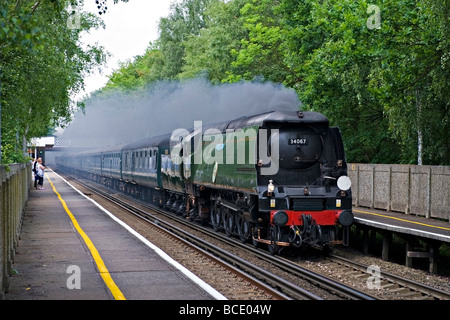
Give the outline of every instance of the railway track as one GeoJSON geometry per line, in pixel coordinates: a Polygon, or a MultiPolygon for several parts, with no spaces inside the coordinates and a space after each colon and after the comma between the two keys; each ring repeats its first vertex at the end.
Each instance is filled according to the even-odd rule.
{"type": "MultiPolygon", "coordinates": [[[[147,223],[153,235],[149,240],[171,256],[177,261],[196,274],[206,282],[213,283],[217,290],[230,299],[243,299],[252,296],[260,300],[286,300],[288,297],[241,271],[231,264],[223,261],[213,254],[195,244],[202,242],[194,238],[172,228],[168,229],[166,223],[154,217],[149,217],[133,208],[127,206],[127,210],[138,219],[147,223]],[[219,283],[213,279],[217,274],[221,274],[219,283]]],[[[309,293],[305,291],[301,298],[308,299],[312,299],[315,297],[307,294],[309,293]]],[[[145,233],[148,234],[149,230],[145,233]]]]}
{"type": "Polygon", "coordinates": [[[94,193],[111,201],[133,214],[133,219],[143,219],[154,228],[159,228],[158,234],[164,234],[163,241],[161,236],[154,237],[150,240],[170,255],[170,251],[179,247],[166,239],[170,237],[183,244],[183,248],[190,246],[189,251],[181,248],[181,256],[178,254],[182,264],[207,282],[208,274],[213,274],[210,269],[216,266],[228,275],[222,282],[223,286],[217,283],[217,276],[213,276],[214,287],[229,299],[267,299],[271,300],[286,299],[311,299],[315,300],[330,299],[373,300],[373,296],[361,292],[336,281],[300,267],[292,262],[271,255],[264,251],[242,243],[223,234],[215,232],[210,229],[186,221],[158,208],[150,207],[144,210],[119,199],[116,195],[88,186],[80,180],[74,180],[84,188],[89,189],[89,193],[94,193]],[[238,250],[245,250],[247,256],[251,255],[273,267],[264,267],[239,257],[235,254],[197,236],[174,225],[174,220],[179,224],[186,226],[220,243],[224,243],[238,250]],[[285,277],[265,270],[272,269],[281,270],[285,277]],[[192,266],[192,262],[200,262],[198,266],[192,266]],[[311,289],[303,289],[305,282],[311,289]],[[149,214],[148,210],[155,212],[157,214],[149,214]]]}
{"type": "Polygon", "coordinates": [[[436,288],[389,273],[383,271],[376,266],[365,265],[345,258],[338,255],[331,254],[327,257],[327,261],[326,265],[328,269],[336,270],[340,267],[341,271],[339,272],[356,279],[360,278],[363,284],[371,286],[375,293],[380,293],[387,297],[390,296],[395,299],[437,300],[450,300],[450,293],[436,288]]]}
{"type": "Polygon", "coordinates": [[[75,182],[88,190],[85,194],[90,196],[94,193],[100,197],[104,198],[118,206],[129,213],[126,223],[142,225],[144,221],[147,227],[144,233],[149,240],[169,255],[215,288],[229,299],[238,300],[287,300],[291,299],[314,300],[320,300],[320,297],[302,288],[286,282],[267,272],[260,270],[216,246],[205,241],[181,229],[158,217],[119,199],[108,193],[93,188],[78,180],[75,182]],[[283,293],[282,291],[289,292],[289,296],[283,293]],[[247,269],[243,271],[245,264],[247,269]]]}

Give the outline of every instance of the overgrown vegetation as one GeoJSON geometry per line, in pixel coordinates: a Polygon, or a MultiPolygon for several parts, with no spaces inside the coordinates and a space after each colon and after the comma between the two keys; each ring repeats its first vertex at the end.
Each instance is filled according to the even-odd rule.
{"type": "Polygon", "coordinates": [[[211,0],[184,0],[172,5],[171,14],[159,22],[160,38],[141,56],[127,63],[114,73],[103,92],[113,89],[131,90],[161,79],[183,79],[204,75],[213,83],[232,82],[251,80],[278,82],[296,90],[306,109],[322,112],[329,117],[331,122],[341,128],[346,146],[348,160],[352,162],[398,163],[450,165],[449,116],[450,68],[449,33],[449,0],[387,0],[377,1],[377,7],[366,1],[326,0],[322,1],[308,0],[235,0],[231,1],[211,0]]]}
{"type": "MultiPolygon", "coordinates": [[[[252,81],[272,81],[295,89],[303,103],[303,109],[322,112],[329,117],[331,123],[341,128],[347,151],[347,160],[351,162],[396,163],[417,163],[439,165],[450,165],[449,116],[450,0],[378,0],[374,6],[370,1],[320,0],[180,0],[172,4],[170,14],[159,21],[160,36],[142,55],[124,63],[111,76],[105,88],[95,94],[96,99],[116,89],[133,94],[159,80],[181,80],[201,76],[216,84],[227,82],[252,81]]],[[[2,84],[2,113],[6,135],[2,142],[14,145],[15,134],[26,138],[38,134],[69,116],[71,109],[67,98],[69,90],[77,90],[82,83],[82,74],[102,59],[100,51],[82,52],[76,45],[77,33],[71,32],[57,23],[35,28],[37,20],[63,21],[64,11],[55,9],[56,4],[67,5],[68,1],[43,1],[33,14],[31,5],[21,7],[26,14],[20,24],[3,12],[5,7],[17,17],[21,17],[12,5],[27,1],[6,1],[7,5],[0,5],[3,19],[7,17],[12,24],[22,26],[1,48],[2,84]],[[35,109],[40,114],[38,122],[29,118],[35,109]],[[53,62],[56,68],[44,68],[53,62]],[[10,119],[24,119],[19,123],[10,119]],[[51,92],[45,92],[46,88],[52,88],[51,92]]],[[[2,44],[5,37],[5,24],[0,24],[2,44]]],[[[84,28],[92,27],[92,20],[86,17],[84,28]]],[[[102,11],[106,1],[100,1],[102,11]]]]}
{"type": "Polygon", "coordinates": [[[100,19],[94,15],[82,14],[77,24],[70,24],[73,13],[71,9],[71,1],[55,0],[40,1],[20,0],[3,0],[0,4],[0,96],[1,118],[1,163],[23,162],[26,143],[31,137],[43,136],[51,132],[57,126],[70,121],[72,112],[78,107],[69,97],[83,88],[83,76],[104,61],[104,53],[102,48],[90,46],[83,48],[79,42],[80,32],[100,25],[100,19]]]}

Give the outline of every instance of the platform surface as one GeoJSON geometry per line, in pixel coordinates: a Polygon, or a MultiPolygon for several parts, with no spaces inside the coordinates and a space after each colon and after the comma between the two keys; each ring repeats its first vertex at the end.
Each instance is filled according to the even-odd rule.
{"type": "Polygon", "coordinates": [[[389,211],[378,210],[370,208],[358,207],[353,207],[353,212],[355,216],[355,223],[358,224],[387,230],[407,235],[420,237],[438,241],[449,244],[450,242],[450,222],[415,215],[389,211]]]}
{"type": "Polygon", "coordinates": [[[78,192],[55,172],[46,172],[44,183],[45,190],[30,190],[30,197],[25,210],[20,238],[13,266],[13,274],[9,279],[9,288],[5,296],[5,300],[109,300],[113,299],[142,300],[202,300],[223,299],[221,295],[188,271],[155,250],[112,218],[88,198],[78,192]]]}

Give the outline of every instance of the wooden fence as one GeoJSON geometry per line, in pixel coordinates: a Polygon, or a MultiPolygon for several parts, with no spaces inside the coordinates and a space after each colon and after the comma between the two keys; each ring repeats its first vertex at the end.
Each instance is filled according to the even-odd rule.
{"type": "Polygon", "coordinates": [[[12,267],[14,260],[15,251],[17,247],[21,228],[22,219],[26,203],[28,199],[32,177],[30,165],[20,164],[14,164],[9,166],[9,170],[4,166],[0,166],[0,258],[0,300],[3,299],[5,291],[7,290],[9,283],[9,278],[13,272],[12,267]]]}

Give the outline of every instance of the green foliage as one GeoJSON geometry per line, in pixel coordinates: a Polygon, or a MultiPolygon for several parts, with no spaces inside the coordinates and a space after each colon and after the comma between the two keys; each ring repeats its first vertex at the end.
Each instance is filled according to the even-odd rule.
{"type": "Polygon", "coordinates": [[[170,15],[159,22],[160,38],[152,44],[144,55],[124,64],[114,73],[104,91],[110,88],[120,88],[127,91],[143,88],[154,81],[166,79],[182,79],[204,75],[213,83],[249,80],[273,81],[295,89],[307,109],[321,112],[328,116],[331,123],[341,128],[349,162],[418,163],[418,153],[424,164],[437,164],[450,165],[449,117],[450,5],[449,0],[380,0],[375,3],[365,0],[301,0],[183,0],[172,5],[170,15]],[[417,147],[421,139],[423,149],[420,154],[417,147]]]}
{"type": "Polygon", "coordinates": [[[78,42],[79,34],[83,31],[99,25],[99,20],[94,16],[82,13],[79,26],[69,27],[68,21],[72,12],[65,9],[71,1],[19,1],[7,0],[0,3],[0,90],[2,163],[22,161],[27,139],[33,137],[46,135],[51,127],[69,123],[73,111],[76,107],[70,99],[71,94],[79,92],[83,86],[83,74],[104,61],[104,54],[101,48],[91,47],[83,50],[78,42]]]}
{"type": "Polygon", "coordinates": [[[243,26],[247,33],[247,37],[241,40],[241,46],[239,50],[233,50],[232,52],[236,59],[231,63],[232,71],[228,73],[227,81],[251,80],[262,77],[265,80],[274,82],[287,84],[292,77],[292,71],[286,66],[285,59],[285,55],[287,51],[286,44],[284,40],[284,31],[281,24],[281,15],[277,11],[273,1],[269,0],[260,1],[254,0],[246,3],[240,11],[242,16],[243,26]]]}
{"type": "MultiPolygon", "coordinates": [[[[448,34],[434,32],[435,14],[426,4],[415,0],[397,1],[379,1],[381,16],[380,29],[371,29],[367,27],[368,14],[364,15],[365,9],[370,5],[366,2],[326,1],[321,5],[314,8],[315,23],[309,24],[309,28],[320,30],[325,28],[327,36],[320,48],[313,51],[309,56],[306,82],[302,83],[301,93],[306,102],[323,110],[330,109],[326,102],[332,102],[333,97],[345,97],[345,101],[331,108],[340,115],[345,115],[345,109],[358,110],[359,121],[371,135],[368,141],[375,149],[381,148],[384,155],[394,156],[391,150],[397,150],[394,158],[395,162],[415,163],[417,158],[417,148],[419,131],[423,138],[425,163],[440,164],[449,163],[449,150],[448,135],[442,135],[442,129],[448,130],[448,103],[449,81],[448,65],[442,63],[448,54],[448,34]],[[330,83],[337,83],[338,87],[329,94],[321,88],[330,86],[330,83]],[[370,125],[373,120],[383,129],[378,131],[370,125]],[[379,119],[371,117],[370,114],[378,114],[379,119]],[[386,144],[380,146],[377,142],[386,144]]],[[[356,133],[364,144],[364,132],[356,133]]]]}
{"type": "Polygon", "coordinates": [[[218,0],[183,0],[180,2],[174,2],[171,6],[171,12],[167,18],[162,18],[159,24],[160,36],[158,45],[163,55],[164,63],[160,66],[162,75],[166,79],[176,79],[178,74],[182,73],[183,60],[185,53],[185,40],[192,36],[198,36],[201,29],[205,28],[206,19],[205,10],[209,4],[218,0]]]}
{"type": "Polygon", "coordinates": [[[247,32],[243,26],[242,20],[240,16],[240,10],[246,0],[236,0],[231,2],[226,3],[219,1],[212,2],[205,12],[205,27],[199,30],[199,34],[191,34],[184,43],[185,49],[184,64],[182,67],[182,73],[178,75],[181,78],[191,78],[200,75],[206,75],[212,83],[221,83],[228,75],[229,69],[234,60],[233,52],[239,49],[241,40],[247,36],[247,32]]]}
{"type": "Polygon", "coordinates": [[[114,71],[110,77],[108,82],[103,90],[107,91],[119,89],[123,91],[130,91],[138,89],[136,88],[141,88],[152,82],[163,79],[161,68],[164,64],[163,54],[155,45],[151,45],[147,49],[144,55],[135,57],[135,61],[128,61],[120,64],[119,69],[114,71]]]}

